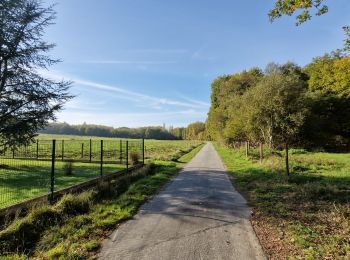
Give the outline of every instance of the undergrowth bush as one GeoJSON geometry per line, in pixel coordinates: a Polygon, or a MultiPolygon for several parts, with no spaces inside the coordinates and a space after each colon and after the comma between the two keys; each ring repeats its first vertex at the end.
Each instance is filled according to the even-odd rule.
{"type": "Polygon", "coordinates": [[[73,174],[73,162],[71,161],[69,161],[65,163],[63,167],[63,169],[64,175],[68,176],[72,176],[73,174]]]}
{"type": "Polygon", "coordinates": [[[63,214],[68,215],[75,215],[87,213],[90,209],[93,203],[93,200],[96,193],[94,190],[90,190],[79,194],[77,197],[77,195],[67,194],[63,196],[60,200],[54,207],[54,209],[63,214]]]}
{"type": "Polygon", "coordinates": [[[135,166],[135,165],[139,164],[139,154],[136,152],[131,152],[130,151],[129,156],[131,163],[131,165],[135,166]]]}

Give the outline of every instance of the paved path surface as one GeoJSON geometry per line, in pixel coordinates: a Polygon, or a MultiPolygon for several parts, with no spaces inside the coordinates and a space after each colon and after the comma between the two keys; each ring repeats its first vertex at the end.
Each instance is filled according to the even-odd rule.
{"type": "Polygon", "coordinates": [[[225,171],[224,165],[212,144],[208,143],[202,149],[168,186],[150,201],[144,205],[133,219],[123,224],[105,241],[100,254],[100,259],[139,259],[158,260],[177,259],[181,260],[190,259],[245,259],[266,259],[249,221],[250,211],[244,199],[233,187],[225,171]]]}

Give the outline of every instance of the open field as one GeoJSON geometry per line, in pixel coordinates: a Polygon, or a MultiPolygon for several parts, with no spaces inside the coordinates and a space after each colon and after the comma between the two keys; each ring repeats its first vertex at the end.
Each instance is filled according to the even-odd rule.
{"type": "MultiPolygon", "coordinates": [[[[38,141],[31,146],[23,147],[15,151],[8,151],[0,156],[0,209],[32,198],[50,193],[51,184],[52,152],[52,139],[56,139],[55,158],[55,173],[54,190],[57,191],[92,179],[97,178],[101,175],[101,140],[103,140],[103,162],[102,175],[105,175],[117,172],[126,168],[126,143],[127,139],[117,139],[109,138],[68,136],[52,135],[38,135],[38,141]],[[72,174],[68,176],[65,172],[65,168],[69,162],[72,162],[72,174]]],[[[145,158],[149,160],[175,160],[185,153],[197,146],[201,142],[185,141],[169,141],[145,140],[145,158]]],[[[142,142],[139,140],[128,140],[128,155],[137,154],[138,160],[142,160],[142,142]]],[[[129,164],[132,164],[130,157],[129,164]]]]}
{"type": "Polygon", "coordinates": [[[251,155],[250,160],[246,159],[243,152],[217,145],[215,145],[232,175],[233,183],[246,197],[253,210],[252,222],[265,250],[272,259],[278,259],[291,257],[296,258],[319,259],[350,259],[350,154],[316,153],[299,150],[291,150],[291,175],[288,179],[285,175],[283,157],[276,155],[265,158],[261,165],[257,159],[257,150],[251,155]]]}
{"type": "MultiPolygon", "coordinates": [[[[169,160],[174,159],[180,154],[178,154],[181,150],[184,151],[188,150],[192,147],[196,146],[201,143],[200,141],[186,140],[161,140],[145,139],[145,159],[169,160]]],[[[36,138],[42,140],[50,140],[54,139],[59,140],[76,140],[76,146],[75,151],[81,151],[81,141],[78,140],[85,140],[86,143],[90,138],[95,142],[101,140],[105,140],[108,142],[113,141],[117,144],[119,140],[126,140],[128,139],[115,138],[109,138],[90,136],[85,136],[63,135],[57,135],[41,134],[36,138]]],[[[131,141],[134,139],[129,139],[131,141]]],[[[58,144],[60,143],[58,140],[58,144]]]]}

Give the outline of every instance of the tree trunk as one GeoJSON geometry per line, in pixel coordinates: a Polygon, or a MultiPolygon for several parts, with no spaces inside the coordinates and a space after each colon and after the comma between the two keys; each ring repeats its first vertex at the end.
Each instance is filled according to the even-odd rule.
{"type": "Polygon", "coordinates": [[[263,157],[263,143],[261,142],[259,143],[260,149],[260,163],[262,163],[263,157]]]}
{"type": "Polygon", "coordinates": [[[289,168],[289,157],[288,152],[289,150],[288,143],[285,143],[285,157],[286,169],[286,173],[288,177],[290,175],[289,168]]]}

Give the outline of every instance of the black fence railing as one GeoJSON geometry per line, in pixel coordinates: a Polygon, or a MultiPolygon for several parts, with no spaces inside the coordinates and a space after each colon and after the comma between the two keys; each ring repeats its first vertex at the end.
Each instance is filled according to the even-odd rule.
{"type": "Polygon", "coordinates": [[[144,144],[144,140],[91,140],[36,140],[36,142],[30,145],[13,148],[0,148],[0,209],[38,197],[43,195],[52,194],[57,191],[77,185],[102,176],[117,173],[137,164],[144,163],[145,149],[144,144]]]}

